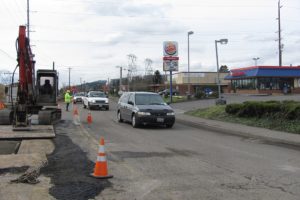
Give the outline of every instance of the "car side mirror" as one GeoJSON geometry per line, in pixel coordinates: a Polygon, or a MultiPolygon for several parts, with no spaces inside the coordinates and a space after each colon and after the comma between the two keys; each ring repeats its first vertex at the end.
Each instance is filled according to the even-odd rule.
{"type": "Polygon", "coordinates": [[[167,105],[170,105],[171,103],[172,102],[167,102],[167,105]]]}
{"type": "Polygon", "coordinates": [[[88,95],[84,95],[87,97],[88,97],[88,95]]]}
{"type": "Polygon", "coordinates": [[[128,104],[133,105],[135,104],[131,101],[128,101],[128,104]]]}

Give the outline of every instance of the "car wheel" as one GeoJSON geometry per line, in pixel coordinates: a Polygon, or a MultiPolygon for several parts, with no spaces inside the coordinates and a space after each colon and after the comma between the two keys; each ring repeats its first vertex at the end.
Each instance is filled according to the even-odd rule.
{"type": "Polygon", "coordinates": [[[166,124],[167,129],[168,128],[172,128],[174,124],[166,124]]]}
{"type": "Polygon", "coordinates": [[[106,107],[106,110],[109,110],[109,107],[106,107]]]}
{"type": "Polygon", "coordinates": [[[131,120],[132,126],[132,127],[137,128],[138,127],[138,123],[135,115],[134,113],[132,116],[132,122],[131,120]]]}
{"type": "Polygon", "coordinates": [[[122,119],[120,111],[118,111],[117,116],[118,123],[119,122],[123,122],[123,119],[122,119]]]}

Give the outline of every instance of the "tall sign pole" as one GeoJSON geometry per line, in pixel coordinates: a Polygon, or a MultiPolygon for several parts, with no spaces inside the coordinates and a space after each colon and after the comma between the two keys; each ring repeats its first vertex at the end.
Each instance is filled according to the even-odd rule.
{"type": "Polygon", "coordinates": [[[179,61],[178,52],[178,43],[175,41],[165,41],[163,44],[163,56],[164,54],[163,61],[163,70],[166,71],[170,71],[170,103],[172,103],[172,97],[173,93],[172,84],[172,72],[174,71],[178,71],[178,59],[179,61]]]}

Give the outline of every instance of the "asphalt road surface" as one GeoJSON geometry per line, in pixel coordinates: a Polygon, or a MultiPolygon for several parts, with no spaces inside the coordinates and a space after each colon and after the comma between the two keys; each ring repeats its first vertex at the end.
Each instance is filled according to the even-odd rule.
{"type": "MultiPolygon", "coordinates": [[[[57,126],[57,134],[62,137],[70,138],[64,142],[72,142],[76,153],[69,153],[66,162],[77,164],[88,162],[85,166],[92,172],[91,165],[95,162],[100,135],[105,138],[108,157],[109,172],[114,178],[104,182],[99,181],[100,187],[96,187],[94,181],[92,185],[93,189],[86,186],[91,184],[82,184],[82,188],[78,182],[84,182],[79,178],[87,175],[86,169],[82,169],[72,172],[68,171],[68,177],[74,177],[67,184],[73,183],[75,189],[81,191],[81,199],[159,199],[218,199],[222,200],[245,199],[268,199],[273,200],[277,199],[294,200],[299,199],[300,193],[300,164],[299,149],[286,146],[279,146],[268,144],[256,139],[246,138],[211,132],[190,127],[176,123],[172,129],[161,127],[146,127],[134,129],[129,123],[118,123],[116,119],[116,104],[111,102],[110,111],[98,110],[91,110],[93,122],[90,126],[86,122],[88,110],[82,108],[82,104],[77,104],[82,124],[81,126],[76,126],[71,123],[72,117],[72,112],[63,113],[64,121],[57,126]],[[80,163],[76,162],[79,155],[80,163]],[[82,154],[87,158],[81,159],[82,154]],[[83,175],[79,175],[81,170],[83,175]]],[[[60,182],[53,180],[64,175],[57,176],[57,171],[61,171],[66,166],[58,165],[56,170],[47,172],[52,179],[53,189],[53,196],[58,199],[68,199],[68,194],[58,194],[54,191],[61,191],[63,187],[60,182]]],[[[57,148],[63,146],[62,142],[57,144],[57,148]]],[[[73,152],[69,148],[66,152],[73,152]]],[[[58,159],[54,153],[53,158],[58,159]]]]}

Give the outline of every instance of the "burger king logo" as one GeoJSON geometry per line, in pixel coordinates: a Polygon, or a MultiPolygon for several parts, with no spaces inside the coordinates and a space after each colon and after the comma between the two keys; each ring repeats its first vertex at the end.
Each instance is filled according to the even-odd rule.
{"type": "Polygon", "coordinates": [[[165,54],[167,54],[169,56],[176,56],[177,54],[177,43],[175,42],[165,42],[164,44],[164,48],[165,54]]]}

